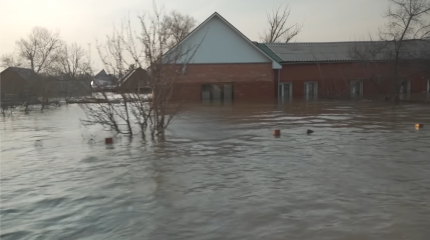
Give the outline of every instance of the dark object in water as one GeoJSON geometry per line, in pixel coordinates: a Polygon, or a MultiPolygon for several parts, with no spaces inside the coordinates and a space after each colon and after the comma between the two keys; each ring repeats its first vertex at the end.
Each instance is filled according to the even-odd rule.
{"type": "Polygon", "coordinates": [[[35,146],[42,146],[43,145],[41,141],[42,140],[36,140],[35,142],[35,146]]]}
{"type": "Polygon", "coordinates": [[[113,144],[113,138],[105,138],[105,144],[113,144]]]}
{"type": "Polygon", "coordinates": [[[309,129],[307,130],[307,134],[311,134],[315,131],[309,129]]]}

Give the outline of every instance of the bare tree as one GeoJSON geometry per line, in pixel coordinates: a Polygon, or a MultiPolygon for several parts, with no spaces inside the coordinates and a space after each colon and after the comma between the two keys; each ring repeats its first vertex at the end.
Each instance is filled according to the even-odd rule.
{"type": "Polygon", "coordinates": [[[81,120],[83,125],[87,126],[92,125],[99,125],[103,126],[107,130],[113,131],[118,134],[122,134],[132,136],[133,132],[131,124],[130,113],[128,106],[128,101],[123,94],[123,107],[120,101],[113,98],[112,94],[104,92],[99,92],[96,98],[92,99],[93,102],[86,104],[81,105],[86,114],[87,119],[81,120]],[[123,126],[127,126],[124,128],[123,126]]]}
{"type": "Polygon", "coordinates": [[[297,24],[288,25],[288,20],[290,16],[291,10],[289,5],[284,6],[280,5],[277,9],[272,9],[272,13],[267,13],[267,17],[268,25],[266,30],[260,36],[260,41],[267,43],[280,42],[288,43],[301,32],[303,25],[297,24]]]}
{"type": "Polygon", "coordinates": [[[383,41],[378,41],[374,40],[372,36],[369,36],[369,41],[358,41],[351,45],[349,51],[349,55],[354,62],[354,68],[359,70],[361,74],[361,78],[370,82],[377,90],[379,94],[385,94],[385,98],[388,99],[388,93],[384,87],[384,83],[390,79],[385,72],[383,64],[387,65],[388,60],[388,64],[392,60],[392,56],[389,42],[383,41]]]}
{"type": "Polygon", "coordinates": [[[198,45],[184,47],[176,46],[169,50],[172,43],[191,30],[189,17],[179,17],[172,20],[171,24],[166,24],[165,20],[169,18],[164,13],[163,9],[158,9],[154,2],[153,12],[143,14],[138,17],[140,28],[136,33],[132,28],[129,20],[123,22],[120,29],[114,29],[114,33],[107,37],[106,45],[98,44],[99,55],[107,70],[120,78],[125,76],[136,67],[148,67],[148,74],[147,85],[153,90],[149,96],[132,91],[120,91],[120,104],[112,102],[112,97],[103,97],[108,106],[89,104],[83,107],[87,115],[87,120],[83,120],[83,124],[101,124],[118,133],[131,135],[135,133],[130,123],[136,124],[140,129],[141,134],[144,139],[148,126],[151,137],[162,135],[176,115],[180,112],[180,108],[169,103],[176,77],[182,74],[181,70],[196,52],[198,45]],[[116,126],[125,124],[127,131],[122,130],[116,126]],[[116,108],[112,108],[110,104],[116,104],[116,108]],[[181,27],[182,26],[186,29],[175,29],[181,27]],[[174,21],[186,21],[185,23],[174,21]],[[113,110],[118,108],[122,110],[113,110]]]}
{"type": "Polygon", "coordinates": [[[82,92],[81,88],[85,88],[86,82],[88,82],[88,87],[91,80],[90,78],[92,70],[91,68],[90,61],[85,50],[81,47],[74,43],[70,45],[65,44],[55,50],[55,58],[56,60],[52,68],[56,75],[62,79],[59,82],[58,90],[61,92],[66,102],[77,92],[82,92]]]}
{"type": "Polygon", "coordinates": [[[196,24],[196,19],[191,16],[182,14],[176,11],[172,11],[169,15],[164,16],[164,20],[163,21],[165,25],[162,27],[166,28],[169,38],[167,45],[168,49],[172,48],[174,46],[184,39],[191,31],[195,26],[196,24]]]}
{"type": "Polygon", "coordinates": [[[18,55],[25,61],[25,65],[32,69],[37,73],[45,71],[50,67],[55,60],[54,54],[55,50],[59,48],[62,44],[60,37],[59,32],[53,32],[41,27],[34,27],[31,32],[26,38],[22,38],[18,41],[16,43],[18,50],[18,55]]]}
{"type": "Polygon", "coordinates": [[[424,55],[429,53],[430,45],[430,2],[427,0],[389,0],[389,8],[384,16],[387,20],[385,26],[379,29],[379,41],[375,41],[370,37],[369,41],[358,42],[350,51],[353,60],[366,69],[367,79],[377,87],[380,93],[385,93],[387,100],[392,99],[397,103],[400,99],[401,89],[410,77],[415,74],[428,68],[429,61],[422,60],[430,57],[424,55]],[[392,90],[387,93],[382,86],[385,81],[391,81],[392,90]]]}
{"type": "MultiPolygon", "coordinates": [[[[430,1],[426,0],[389,0],[390,5],[385,16],[388,20],[388,21],[384,29],[380,29],[380,34],[381,40],[392,41],[393,45],[392,58],[394,63],[393,76],[393,92],[395,101],[399,101],[399,90],[406,79],[400,79],[399,72],[399,64],[404,56],[404,54],[411,54],[411,52],[402,51],[405,47],[405,42],[412,39],[417,40],[430,41],[430,1]]],[[[409,55],[408,58],[412,58],[409,55]]]]}
{"type": "Polygon", "coordinates": [[[18,56],[17,56],[14,54],[6,54],[2,56],[0,62],[1,65],[0,66],[4,68],[13,67],[20,67],[24,65],[23,60],[23,59],[18,56]]]}
{"type": "Polygon", "coordinates": [[[60,47],[56,50],[55,55],[57,66],[59,74],[63,75],[70,79],[76,79],[80,76],[85,74],[91,72],[91,66],[89,60],[87,59],[87,55],[84,49],[75,43],[69,45],[64,45],[60,47]]]}

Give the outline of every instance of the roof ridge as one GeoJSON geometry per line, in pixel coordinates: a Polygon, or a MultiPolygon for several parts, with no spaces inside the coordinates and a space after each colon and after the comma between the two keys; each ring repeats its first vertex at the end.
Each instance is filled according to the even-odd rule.
{"type": "Polygon", "coordinates": [[[325,44],[331,44],[348,43],[372,43],[372,42],[376,43],[391,42],[389,41],[335,41],[331,42],[295,42],[281,43],[277,42],[271,43],[261,43],[259,44],[274,45],[299,45],[304,44],[302,45],[309,44],[316,44],[320,45],[325,44]]]}

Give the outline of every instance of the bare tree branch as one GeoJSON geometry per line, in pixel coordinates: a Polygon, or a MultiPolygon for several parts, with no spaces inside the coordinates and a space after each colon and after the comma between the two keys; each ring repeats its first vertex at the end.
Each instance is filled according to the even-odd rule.
{"type": "Polygon", "coordinates": [[[54,52],[57,49],[63,44],[60,38],[59,32],[53,32],[41,27],[35,27],[29,35],[25,39],[23,38],[16,42],[18,48],[18,52],[19,56],[27,62],[28,67],[35,71],[37,73],[42,72],[48,70],[47,68],[55,61],[54,52]]]}
{"type": "Polygon", "coordinates": [[[291,10],[288,4],[283,8],[281,4],[277,9],[273,9],[271,13],[267,13],[268,29],[262,34],[260,34],[260,41],[267,43],[280,42],[290,42],[294,38],[301,32],[303,25],[297,24],[297,23],[290,26],[287,25],[287,22],[290,16],[291,10]]]}

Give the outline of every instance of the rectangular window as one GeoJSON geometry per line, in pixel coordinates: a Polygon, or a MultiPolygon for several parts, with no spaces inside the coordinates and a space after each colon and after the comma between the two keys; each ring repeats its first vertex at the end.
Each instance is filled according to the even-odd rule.
{"type": "Polygon", "coordinates": [[[312,99],[317,98],[318,92],[318,83],[316,82],[305,82],[304,85],[304,90],[305,98],[308,99],[312,99]]]}
{"type": "Polygon", "coordinates": [[[233,97],[233,84],[224,84],[223,87],[223,97],[224,101],[232,101],[233,97]]]}
{"type": "Polygon", "coordinates": [[[428,79],[427,82],[427,92],[430,93],[430,79],[428,79]]]}
{"type": "Polygon", "coordinates": [[[279,89],[278,96],[283,99],[288,99],[292,97],[292,83],[281,83],[278,88],[279,89]]]}
{"type": "Polygon", "coordinates": [[[410,93],[411,85],[411,81],[409,80],[405,80],[407,81],[403,81],[400,87],[399,92],[401,94],[408,94],[410,93]]]}
{"type": "Polygon", "coordinates": [[[363,81],[357,80],[353,80],[355,81],[351,81],[351,97],[354,98],[362,97],[363,95],[363,81]]]}
{"type": "Polygon", "coordinates": [[[214,100],[218,100],[222,98],[222,90],[221,86],[216,84],[212,84],[211,87],[212,85],[212,99],[214,100]]]}
{"type": "Polygon", "coordinates": [[[205,84],[201,85],[201,97],[202,101],[231,101],[233,98],[233,84],[231,83],[215,83],[213,84],[205,84]]]}
{"type": "Polygon", "coordinates": [[[205,85],[202,85],[201,92],[201,96],[202,100],[210,100],[211,98],[211,85],[207,84],[203,84],[205,85]]]}

